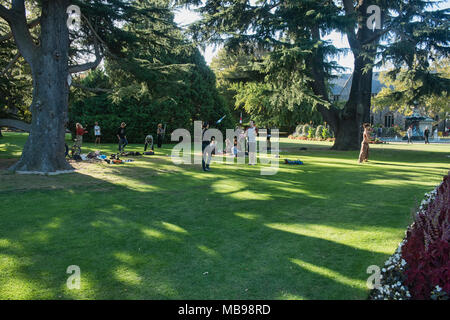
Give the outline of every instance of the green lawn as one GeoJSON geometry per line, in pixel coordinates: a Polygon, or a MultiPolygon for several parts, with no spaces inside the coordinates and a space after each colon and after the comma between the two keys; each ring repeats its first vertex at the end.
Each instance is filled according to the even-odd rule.
{"type": "MultiPolygon", "coordinates": [[[[278,175],[261,177],[259,166],[212,164],[213,172],[203,173],[198,165],[175,166],[168,156],[170,148],[160,149],[154,157],[139,158],[136,162],[119,166],[100,164],[81,165],[76,173],[59,176],[20,176],[0,169],[0,299],[366,299],[366,268],[371,265],[382,265],[403,238],[406,228],[411,222],[411,209],[438,183],[450,168],[450,145],[394,144],[372,147],[369,164],[357,165],[358,152],[337,152],[328,150],[330,144],[301,142],[281,139],[281,162],[286,158],[304,160],[305,166],[280,166],[278,175]],[[66,286],[68,265],[78,265],[81,269],[81,290],[69,290],[66,286]],[[299,147],[307,147],[308,151],[300,151],[299,147]]],[[[0,140],[0,166],[18,157],[27,135],[7,133],[0,140]]],[[[109,153],[115,151],[116,145],[104,145],[101,149],[109,153]]],[[[131,145],[128,150],[142,150],[143,146],[131,145]]],[[[92,144],[85,144],[83,150],[95,150],[92,144]]]]}

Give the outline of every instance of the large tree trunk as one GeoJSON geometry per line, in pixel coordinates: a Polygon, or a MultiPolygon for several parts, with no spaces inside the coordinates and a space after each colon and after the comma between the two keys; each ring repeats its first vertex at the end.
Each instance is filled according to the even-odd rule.
{"type": "Polygon", "coordinates": [[[39,52],[34,54],[31,65],[33,77],[33,102],[31,106],[32,119],[31,130],[20,159],[11,169],[19,173],[39,173],[44,174],[66,172],[73,169],[67,162],[64,155],[65,125],[68,109],[68,86],[67,82],[68,72],[68,56],[69,42],[66,9],[69,4],[68,0],[54,0],[50,1],[42,1],[41,32],[41,42],[38,48],[39,52]]]}
{"type": "Polygon", "coordinates": [[[355,58],[355,67],[353,72],[351,89],[349,99],[341,113],[338,122],[337,130],[335,133],[336,141],[332,148],[335,150],[359,150],[362,138],[362,123],[369,122],[370,118],[371,96],[373,71],[371,70],[363,73],[363,68],[368,64],[367,60],[360,56],[355,58]]]}
{"type": "Polygon", "coordinates": [[[368,18],[367,8],[373,1],[360,0],[355,8],[354,1],[348,0],[343,1],[346,13],[350,16],[357,14],[357,33],[353,27],[348,28],[347,34],[348,40],[355,59],[354,70],[352,76],[352,83],[349,98],[343,110],[339,113],[337,129],[335,133],[336,139],[333,150],[359,150],[362,138],[362,124],[370,121],[370,114],[372,87],[373,70],[370,66],[373,64],[376,53],[376,48],[373,44],[378,42],[379,37],[374,37],[375,33],[367,27],[366,22],[368,18]]]}

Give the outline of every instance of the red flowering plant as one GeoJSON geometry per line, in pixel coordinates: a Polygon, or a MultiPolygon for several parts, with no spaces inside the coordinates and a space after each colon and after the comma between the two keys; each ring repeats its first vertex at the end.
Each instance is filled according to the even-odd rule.
{"type": "Polygon", "coordinates": [[[450,295],[450,186],[450,177],[448,174],[441,185],[427,196],[421,204],[418,212],[415,217],[413,225],[408,229],[405,243],[402,249],[402,258],[406,261],[405,278],[405,283],[408,287],[413,299],[447,299],[450,295]]]}

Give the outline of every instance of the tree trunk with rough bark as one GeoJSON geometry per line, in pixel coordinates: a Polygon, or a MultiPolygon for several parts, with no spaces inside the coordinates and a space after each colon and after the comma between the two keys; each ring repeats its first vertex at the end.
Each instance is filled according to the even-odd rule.
{"type": "Polygon", "coordinates": [[[372,80],[373,74],[372,70],[363,73],[363,68],[368,62],[360,56],[355,59],[355,68],[352,77],[352,84],[349,99],[346,104],[344,110],[342,110],[339,116],[338,125],[335,135],[336,141],[332,148],[335,150],[359,150],[362,138],[362,124],[370,121],[371,94],[372,88],[372,80]]]}
{"type": "Polygon", "coordinates": [[[334,123],[330,123],[335,133],[335,143],[332,148],[335,150],[359,150],[362,138],[362,123],[370,123],[370,114],[372,91],[373,69],[372,65],[374,61],[376,53],[376,49],[379,39],[377,33],[367,27],[366,22],[368,18],[367,8],[373,1],[360,0],[355,8],[354,2],[350,0],[343,1],[347,16],[358,15],[357,31],[351,26],[347,31],[348,40],[355,59],[352,77],[352,83],[349,98],[343,110],[334,110],[334,123]]]}
{"type": "Polygon", "coordinates": [[[68,60],[69,40],[66,9],[69,4],[66,0],[42,1],[41,32],[41,43],[32,56],[31,67],[33,78],[33,101],[31,107],[32,118],[31,129],[20,160],[10,169],[20,173],[52,173],[65,172],[73,169],[66,161],[64,152],[65,134],[65,124],[67,120],[69,87],[67,83],[68,73],[68,60]]]}

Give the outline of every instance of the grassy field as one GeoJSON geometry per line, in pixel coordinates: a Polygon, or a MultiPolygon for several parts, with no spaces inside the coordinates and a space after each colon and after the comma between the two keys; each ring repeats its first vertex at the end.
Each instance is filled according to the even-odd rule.
{"type": "MultiPolygon", "coordinates": [[[[450,169],[450,145],[394,144],[372,147],[369,164],[357,165],[357,152],[330,152],[328,143],[310,143],[281,139],[280,171],[275,176],[261,176],[259,166],[212,164],[212,173],[203,173],[199,165],[174,165],[168,156],[170,148],[159,149],[155,156],[136,158],[135,162],[123,165],[91,164],[77,164],[77,173],[58,176],[24,176],[11,174],[4,169],[19,157],[27,135],[7,133],[0,141],[0,299],[366,299],[368,292],[366,285],[368,265],[381,265],[396,248],[411,221],[411,210],[427,191],[432,189],[450,169]],[[66,268],[77,264],[81,269],[81,290],[68,290],[66,268]],[[304,160],[305,166],[287,166],[282,163],[284,158],[304,160]],[[308,151],[300,151],[299,147],[307,147],[308,151]]],[[[100,149],[109,154],[116,150],[116,145],[103,145],[100,149]]],[[[142,151],[142,145],[131,145],[127,150],[142,151]]],[[[83,151],[96,150],[92,144],[85,144],[83,151]]]]}

